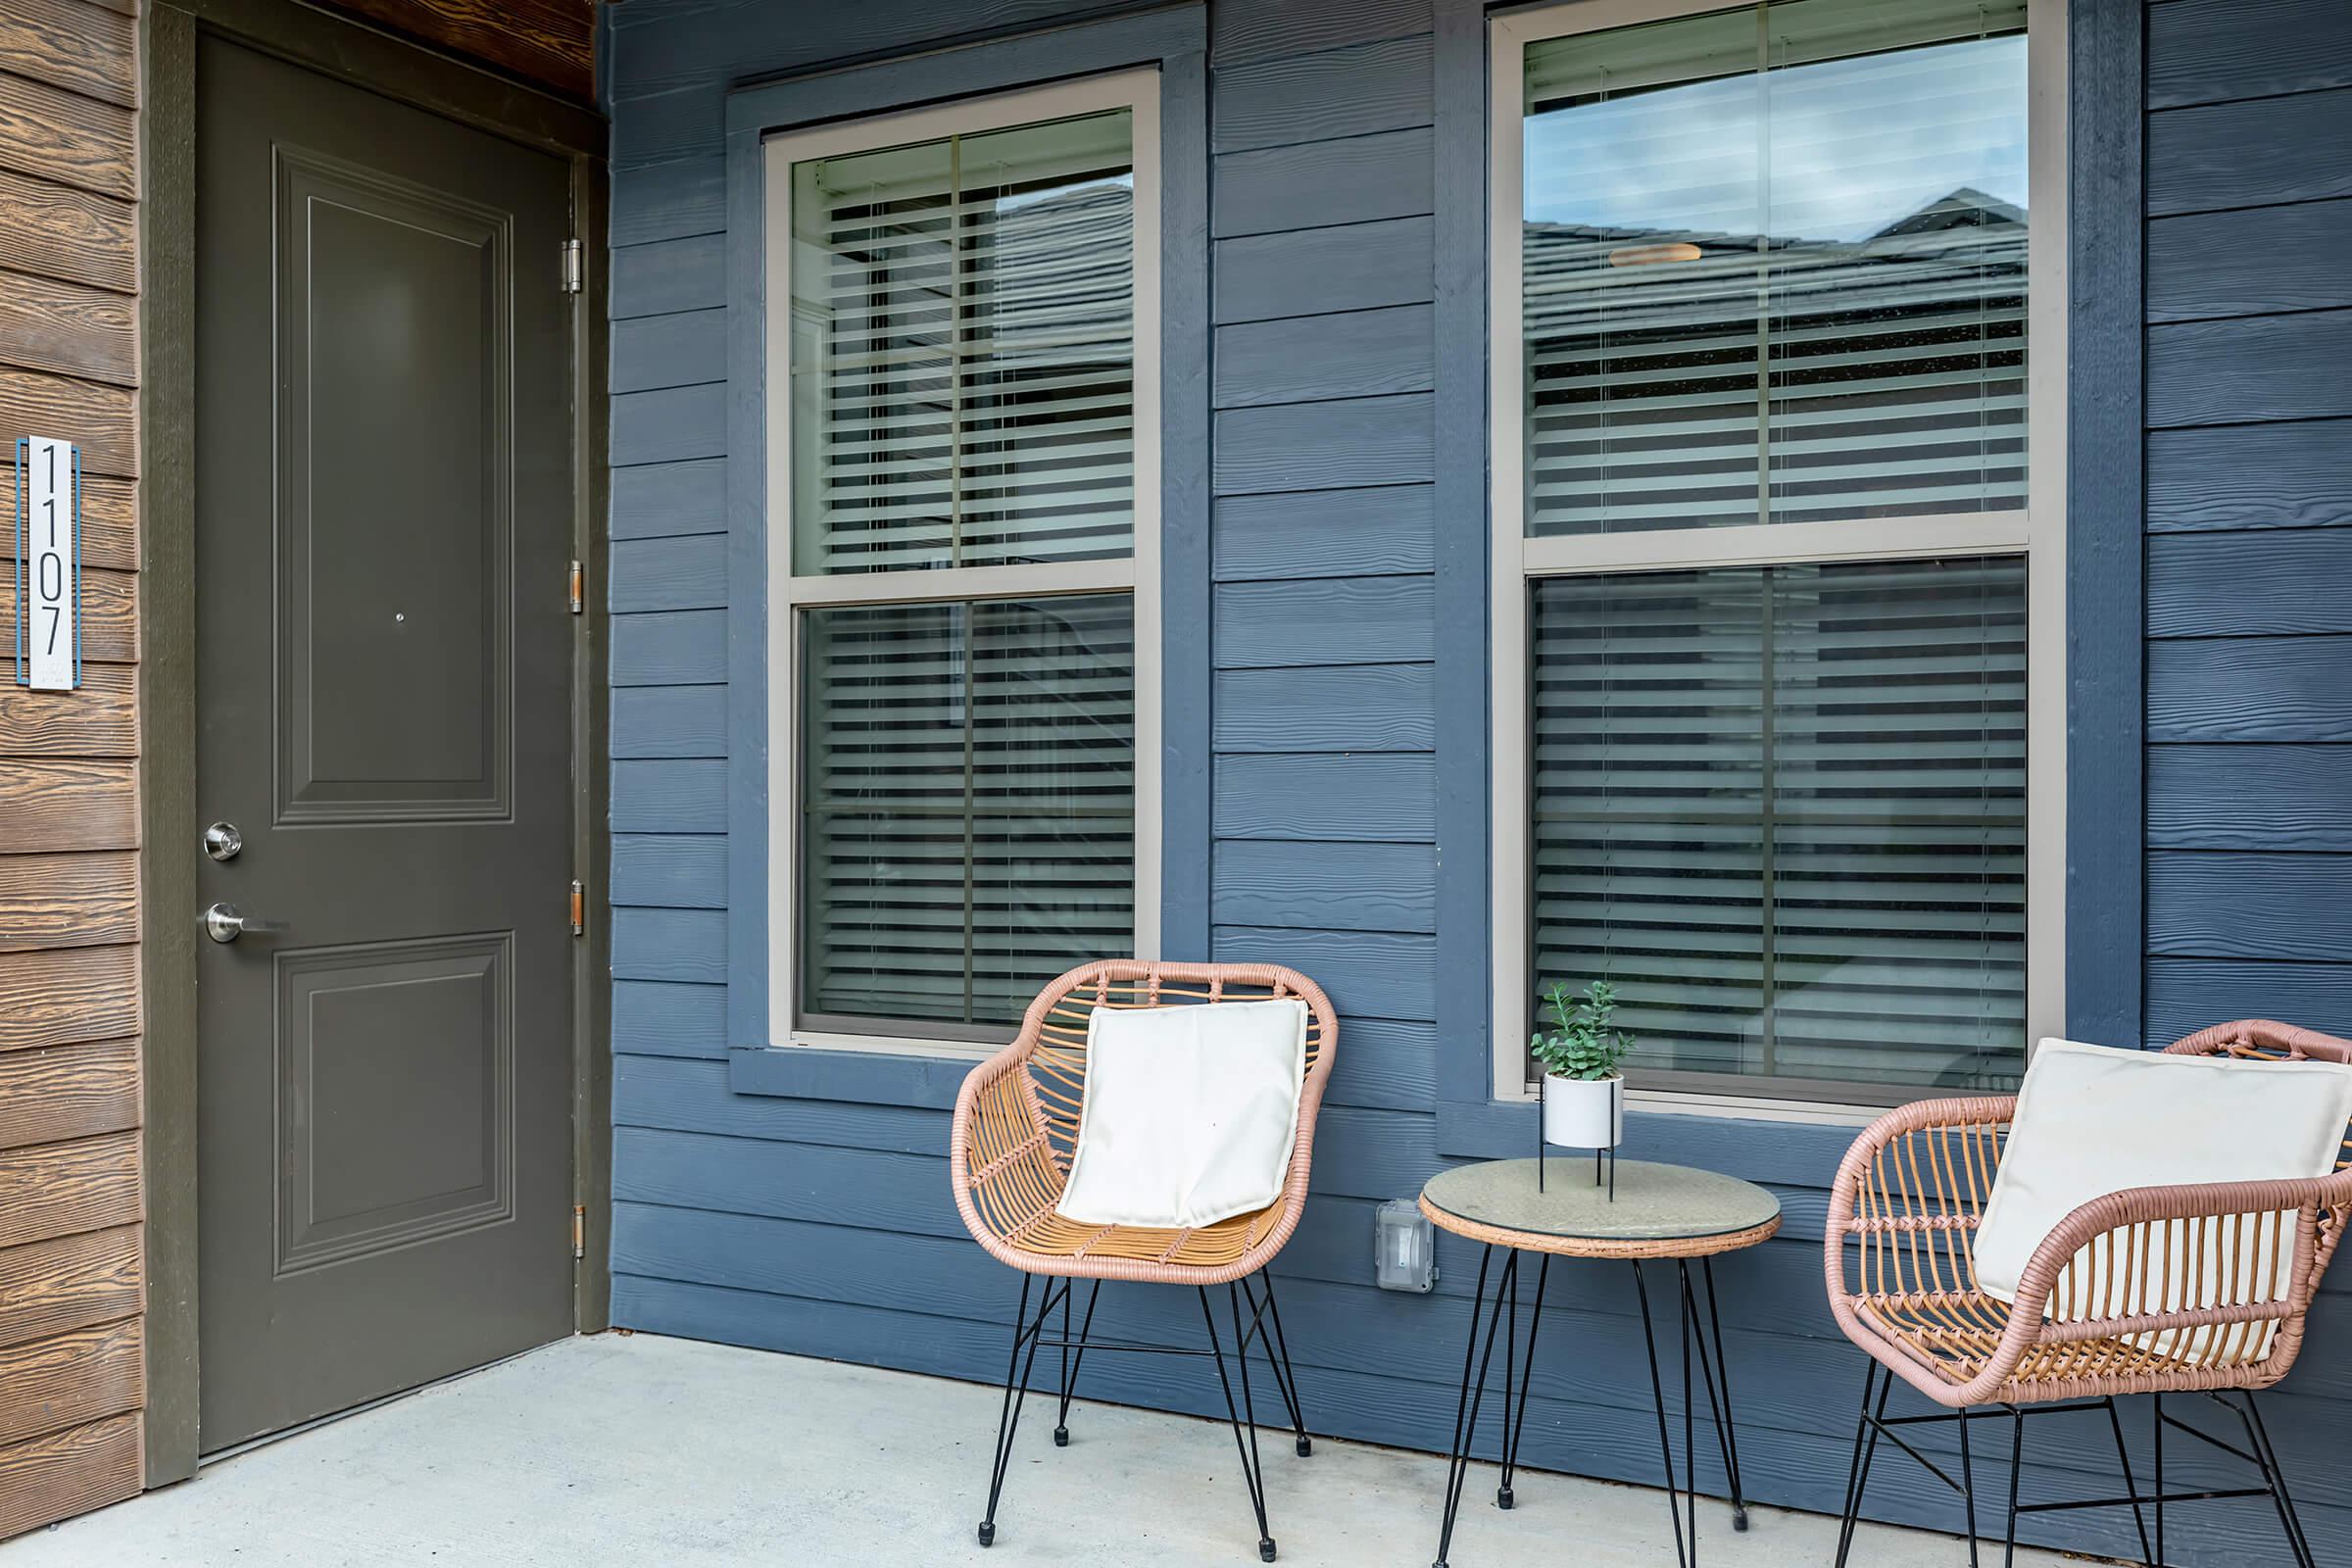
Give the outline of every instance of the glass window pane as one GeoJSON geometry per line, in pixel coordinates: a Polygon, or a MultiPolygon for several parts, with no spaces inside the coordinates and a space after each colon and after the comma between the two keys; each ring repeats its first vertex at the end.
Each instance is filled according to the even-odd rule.
{"type": "Polygon", "coordinates": [[[1966,1090],[2014,1085],[2023,1063],[2026,725],[2025,560],[2002,557],[1544,578],[1533,584],[1533,983],[1528,1007],[1548,984],[1607,977],[1619,986],[1641,1067],[1966,1090]]]}
{"type": "Polygon", "coordinates": [[[1537,42],[1525,51],[1522,229],[1526,532],[1542,536],[2014,510],[2025,505],[2027,230],[2025,6],[2018,0],[1785,0],[1732,11],[1537,42]]]}
{"type": "Polygon", "coordinates": [[[1046,981],[1083,959],[1133,952],[1134,649],[1129,596],[1093,596],[824,609],[803,614],[801,1012],[846,1021],[1010,1027],[1046,981]]]}
{"type": "Polygon", "coordinates": [[[1123,110],[794,165],[791,378],[794,570],[805,575],[1121,557],[1131,550],[1134,223],[1131,111],[1123,110]]]}

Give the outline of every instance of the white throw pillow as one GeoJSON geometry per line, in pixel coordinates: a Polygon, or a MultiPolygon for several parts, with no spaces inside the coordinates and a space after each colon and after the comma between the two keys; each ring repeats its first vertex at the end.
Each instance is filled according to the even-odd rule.
{"type": "Polygon", "coordinates": [[[1087,1085],[1069,1179],[1056,1209],[1079,1223],[1196,1228],[1266,1207],[1282,1195],[1294,1144],[1304,1069],[1307,1015],[1303,1001],[1284,999],[1146,1008],[1097,1007],[1089,1023],[1087,1085]]]}
{"type": "MultiPolygon", "coordinates": [[[[1972,1247],[1978,1284],[1987,1294],[2011,1301],[2034,1250],[2071,1211],[2104,1195],[2143,1187],[2318,1177],[2335,1169],[2352,1112],[2352,1066],[2319,1061],[2286,1062],[2178,1055],[2044,1039],[2024,1078],[2010,1134],[1972,1247]]],[[[2176,1238],[2170,1262],[2171,1299],[2147,1303],[2151,1309],[2183,1309],[2280,1297],[2292,1257],[2292,1227],[2284,1226],[2274,1249],[2268,1223],[2243,1225],[2234,1269],[2220,1226],[2205,1225],[2204,1258],[2184,1258],[2185,1235],[2176,1238]]],[[[2063,1278],[2045,1310],[2053,1317],[2105,1315],[2103,1301],[2066,1301],[2063,1278]]],[[[2243,1333],[2227,1327],[2195,1330],[2180,1354],[2195,1363],[2219,1336],[2243,1333]]],[[[2096,1241],[2083,1250],[2097,1257],[2105,1243],[2096,1241]]],[[[2257,1355],[2267,1349],[2267,1336],[2250,1348],[2257,1355]]]]}

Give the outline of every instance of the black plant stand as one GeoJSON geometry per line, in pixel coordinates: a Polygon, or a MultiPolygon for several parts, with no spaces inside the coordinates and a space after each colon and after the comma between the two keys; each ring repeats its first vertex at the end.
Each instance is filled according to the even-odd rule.
{"type": "MultiPolygon", "coordinates": [[[[1609,1200],[1613,1201],[1615,1198],[1617,1147],[1612,1145],[1592,1151],[1594,1162],[1594,1186],[1602,1186],[1603,1156],[1606,1160],[1606,1187],[1609,1200]]],[[[1546,1151],[1557,1146],[1547,1144],[1544,1136],[1543,1106],[1539,1103],[1536,1121],[1537,1149],[1535,1159],[1539,1193],[1545,1190],[1548,1161],[1546,1151]]],[[[1611,1126],[1616,1129],[1622,1122],[1624,1085],[1622,1077],[1611,1080],[1611,1126]]]]}

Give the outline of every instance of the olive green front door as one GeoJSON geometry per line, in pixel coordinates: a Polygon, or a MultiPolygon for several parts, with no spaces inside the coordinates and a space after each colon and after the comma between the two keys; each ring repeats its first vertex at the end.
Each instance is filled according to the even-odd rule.
{"type": "Polygon", "coordinates": [[[568,227],[568,169],[560,160],[210,36],[199,44],[196,259],[198,812],[220,829],[184,851],[197,858],[201,1447],[210,1451],[560,1338],[572,1327],[570,807],[571,310],[557,265],[568,227]]]}

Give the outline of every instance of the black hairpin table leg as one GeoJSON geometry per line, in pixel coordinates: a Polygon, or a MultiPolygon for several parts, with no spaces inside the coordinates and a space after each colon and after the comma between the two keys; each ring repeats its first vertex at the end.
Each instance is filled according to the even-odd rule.
{"type": "MultiPolygon", "coordinates": [[[[1486,1300],[1486,1288],[1496,1248],[1489,1245],[1482,1258],[1480,1275],[1473,1297],[1473,1312],[1466,1346],[1462,1385],[1457,1403],[1456,1425],[1450,1449],[1438,1551],[1432,1568],[1447,1568],[1447,1556],[1463,1494],[1485,1388],[1507,1293],[1515,1291],[1518,1251],[1501,1248],[1504,1259],[1500,1272],[1494,1275],[1495,1287],[1491,1307],[1486,1300]],[[1485,1321],[1485,1342],[1482,1355],[1479,1343],[1482,1316],[1485,1321]]],[[[1504,1403],[1506,1430],[1509,1405],[1506,1386],[1504,1403]]]]}
{"type": "Polygon", "coordinates": [[[1713,1422],[1736,1529],[1747,1525],[1728,1361],[1711,1266],[1712,1256],[1761,1245],[1781,1227],[1778,1199],[1753,1183],[1683,1166],[1616,1159],[1605,1152],[1593,1186],[1576,1177],[1547,1188],[1542,1157],[1460,1165],[1431,1178],[1418,1206],[1433,1226],[1482,1246],[1447,1464],[1436,1568],[1447,1568],[1496,1338],[1504,1339],[1504,1380],[1500,1396],[1498,1508],[1513,1507],[1551,1257],[1633,1263],[1651,1386],[1677,1568],[1697,1568],[1698,1401],[1713,1422]],[[1673,1263],[1676,1273],[1669,1290],[1677,1315],[1683,1388],[1683,1453],[1678,1467],[1646,1262],[1673,1263]],[[1519,1272],[1531,1252],[1541,1260],[1525,1341],[1520,1340],[1519,1272]]]}

